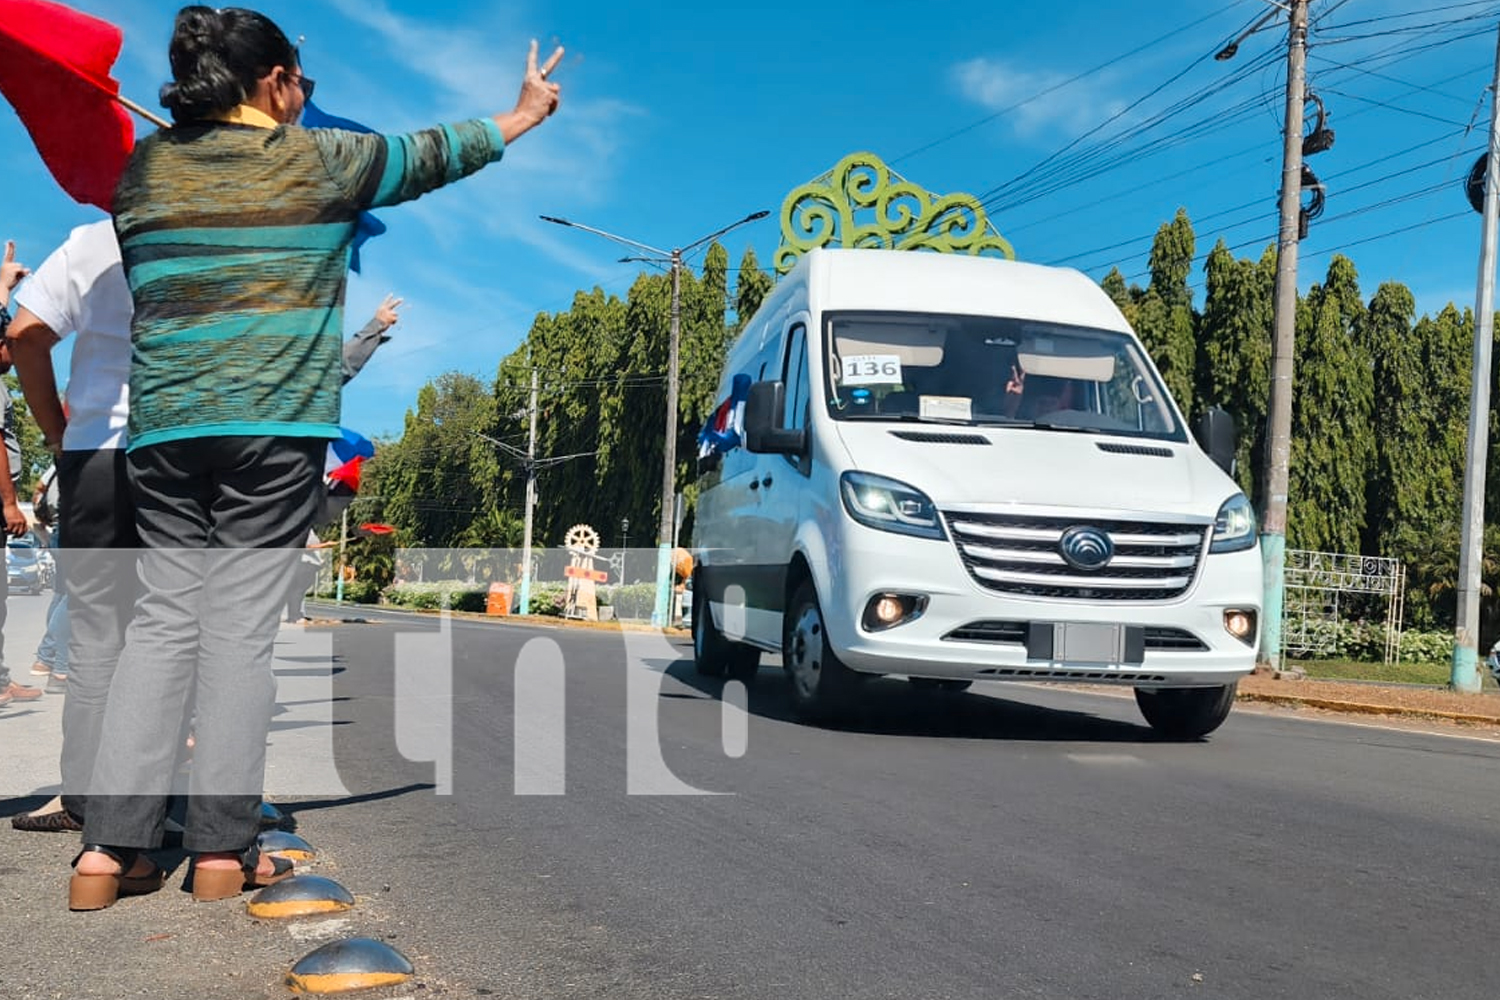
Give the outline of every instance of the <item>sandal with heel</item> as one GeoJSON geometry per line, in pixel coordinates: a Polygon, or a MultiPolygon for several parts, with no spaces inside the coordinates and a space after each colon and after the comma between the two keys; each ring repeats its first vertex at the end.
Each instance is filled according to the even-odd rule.
{"type": "Polygon", "coordinates": [[[143,895],[159,890],[164,884],[165,872],[153,862],[150,873],[134,876],[127,874],[143,854],[137,849],[115,848],[103,845],[86,844],[72,863],[75,868],[69,884],[69,910],[86,911],[103,909],[113,905],[120,896],[143,895]],[[76,865],[83,855],[91,852],[103,854],[119,864],[119,872],[107,874],[84,874],[76,871],[76,865]]]}
{"type": "Polygon", "coordinates": [[[294,870],[293,862],[285,858],[271,857],[273,872],[265,874],[259,873],[260,852],[257,846],[252,846],[239,854],[240,868],[207,869],[194,865],[192,895],[195,901],[215,901],[240,895],[244,891],[271,885],[290,877],[294,870]]]}

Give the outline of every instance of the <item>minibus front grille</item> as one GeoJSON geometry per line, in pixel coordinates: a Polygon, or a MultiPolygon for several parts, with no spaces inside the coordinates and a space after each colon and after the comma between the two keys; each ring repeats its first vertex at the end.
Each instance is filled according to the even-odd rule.
{"type": "Polygon", "coordinates": [[[1180,597],[1191,588],[1202,560],[1208,523],[1196,524],[947,512],[944,517],[966,568],[978,584],[993,591],[1030,597],[1099,601],[1163,601],[1180,597]],[[1059,545],[1065,532],[1074,527],[1091,527],[1107,534],[1114,552],[1102,569],[1081,570],[1065,562],[1059,545]]]}

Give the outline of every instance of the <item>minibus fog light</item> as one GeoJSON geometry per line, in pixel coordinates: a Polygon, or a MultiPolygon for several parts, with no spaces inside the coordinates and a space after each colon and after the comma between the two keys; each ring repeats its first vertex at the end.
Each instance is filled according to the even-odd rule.
{"type": "Polygon", "coordinates": [[[1236,638],[1248,644],[1253,644],[1256,636],[1256,612],[1252,610],[1229,609],[1224,612],[1224,626],[1227,631],[1236,638]]]}
{"type": "Polygon", "coordinates": [[[872,632],[885,630],[915,619],[921,615],[927,604],[926,596],[891,593],[881,593],[872,597],[867,604],[863,617],[863,625],[866,631],[872,632]]]}

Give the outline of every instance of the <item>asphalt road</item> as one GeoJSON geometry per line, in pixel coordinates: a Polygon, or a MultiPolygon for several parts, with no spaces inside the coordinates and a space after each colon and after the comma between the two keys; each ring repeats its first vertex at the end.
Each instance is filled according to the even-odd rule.
{"type": "MultiPolygon", "coordinates": [[[[375,623],[308,630],[278,647],[286,713],[273,740],[331,733],[331,770],[307,744],[292,763],[272,752],[271,792],[325,857],[318,863],[361,897],[348,923],[301,930],[252,922],[232,906],[190,906],[179,892],[125,902],[101,915],[66,915],[56,894],[37,904],[32,880],[0,877],[0,935],[25,937],[21,996],[284,996],[277,978],[310,941],[346,930],[387,938],[418,964],[418,982],[388,995],[653,998],[1246,998],[1490,998],[1496,981],[1486,933],[1496,910],[1500,744],[1240,710],[1206,743],[1179,745],[1156,741],[1127,698],[1032,686],[982,685],[965,695],[916,692],[900,681],[872,682],[868,712],[839,731],[790,722],[780,670],[764,667],[744,715],[724,708],[718,685],[693,676],[686,649],[655,636],[456,622],[442,634],[431,621],[378,615],[375,623]],[[96,948],[118,974],[114,992],[78,957],[96,948]],[[321,653],[292,651],[310,639],[332,644],[321,653]]],[[[67,857],[60,839],[3,832],[4,851],[50,852],[42,884],[60,895],[67,857]]]]}

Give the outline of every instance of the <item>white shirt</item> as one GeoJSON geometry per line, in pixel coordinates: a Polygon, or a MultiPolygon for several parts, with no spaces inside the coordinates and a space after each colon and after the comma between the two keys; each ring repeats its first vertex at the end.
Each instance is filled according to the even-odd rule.
{"type": "Polygon", "coordinates": [[[66,391],[69,416],[62,444],[64,450],[122,449],[127,444],[131,350],[130,329],[133,305],[112,223],[108,219],[75,228],[67,240],[36,269],[16,296],[16,301],[61,337],[77,333],[66,391]]]}

